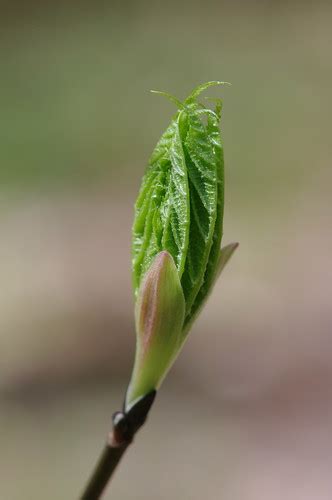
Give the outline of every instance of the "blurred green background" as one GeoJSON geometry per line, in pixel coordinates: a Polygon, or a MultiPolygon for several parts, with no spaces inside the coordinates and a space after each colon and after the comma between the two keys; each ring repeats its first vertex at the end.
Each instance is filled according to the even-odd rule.
{"type": "Polygon", "coordinates": [[[119,408],[129,377],[134,349],[133,308],[130,280],[130,233],[134,202],[147,159],[174,111],[173,105],[148,89],[166,90],[183,99],[197,84],[214,79],[228,80],[233,86],[210,90],[205,94],[224,97],[223,130],[226,164],[225,242],[240,241],[240,248],[226,270],[184,350],[165,383],[147,425],[124,460],[105,499],[215,500],[329,500],[332,492],[332,393],[330,381],[332,375],[331,168],[332,6],[330,2],[240,1],[73,2],[2,2],[0,20],[0,233],[0,431],[0,500],[76,499],[96,460],[113,412],[119,408]]]}

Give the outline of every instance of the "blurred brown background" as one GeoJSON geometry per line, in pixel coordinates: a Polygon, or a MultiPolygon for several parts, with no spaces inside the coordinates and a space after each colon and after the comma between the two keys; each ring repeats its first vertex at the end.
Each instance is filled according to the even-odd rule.
{"type": "Polygon", "coordinates": [[[77,499],[99,453],[113,411],[119,408],[129,377],[134,349],[133,308],[130,280],[130,230],[140,178],[152,148],[175,110],[171,103],[148,92],[150,88],[166,90],[182,98],[197,84],[214,78],[230,81],[233,87],[211,90],[208,94],[224,96],[223,128],[227,181],[224,242],[240,241],[240,248],[223,275],[184,350],[163,387],[149,421],[124,460],[105,499],[216,500],[329,500],[332,495],[332,377],[331,165],[332,7],[330,2],[242,1],[169,2],[2,2],[0,20],[0,226],[1,234],[0,257],[0,500],[77,499]]]}

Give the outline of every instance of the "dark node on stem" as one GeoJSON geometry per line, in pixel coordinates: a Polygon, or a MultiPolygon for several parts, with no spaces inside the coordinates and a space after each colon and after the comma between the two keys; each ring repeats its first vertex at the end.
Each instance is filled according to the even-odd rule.
{"type": "Polygon", "coordinates": [[[101,456],[94,472],[80,500],[98,500],[101,496],[124,452],[133,440],[134,436],[139,429],[145,422],[156,395],[155,389],[140,399],[126,412],[125,410],[114,413],[112,420],[112,429],[108,437],[106,445],[101,456]]]}
{"type": "Polygon", "coordinates": [[[141,398],[127,411],[123,407],[123,411],[119,411],[114,413],[112,418],[113,426],[112,432],[110,436],[111,440],[109,444],[111,446],[120,446],[124,444],[128,444],[132,442],[134,436],[139,429],[145,422],[156,395],[156,391],[154,390],[149,393],[145,396],[141,398]]]}
{"type": "Polygon", "coordinates": [[[138,400],[127,412],[124,410],[126,420],[127,420],[128,424],[132,430],[135,435],[137,431],[145,422],[148,414],[156,396],[156,390],[154,390],[149,393],[143,397],[138,400]]]}

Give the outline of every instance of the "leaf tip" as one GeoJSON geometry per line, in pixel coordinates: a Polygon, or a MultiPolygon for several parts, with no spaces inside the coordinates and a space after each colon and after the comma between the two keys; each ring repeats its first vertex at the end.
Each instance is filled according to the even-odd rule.
{"type": "Polygon", "coordinates": [[[181,101],[171,94],[168,93],[164,91],[155,90],[151,89],[150,92],[154,94],[161,95],[165,97],[176,105],[177,107],[182,108],[183,108],[183,104],[181,101]]]}
{"type": "Polygon", "coordinates": [[[203,91],[212,86],[225,85],[231,85],[231,83],[229,82],[216,80],[214,81],[210,81],[200,85],[194,89],[190,95],[188,97],[185,102],[187,103],[191,102],[199,96],[203,91]]]}

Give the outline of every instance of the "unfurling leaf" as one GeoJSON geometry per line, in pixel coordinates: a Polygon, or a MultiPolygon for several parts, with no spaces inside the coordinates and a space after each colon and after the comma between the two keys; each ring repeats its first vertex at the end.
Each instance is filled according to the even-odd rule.
{"type": "Polygon", "coordinates": [[[211,281],[218,260],[222,231],[224,197],[223,156],[219,127],[221,105],[219,100],[215,111],[207,109],[196,101],[198,94],[208,86],[220,84],[223,82],[210,82],[196,89],[183,103],[157,145],[151,157],[148,168],[143,179],[139,196],[136,205],[136,211],[133,229],[133,280],[136,294],[142,278],[156,254],[165,249],[172,255],[178,271],[186,301],[186,320],[187,322],[199,307],[199,301],[205,298],[199,292],[203,284],[211,281]]]}
{"type": "Polygon", "coordinates": [[[199,302],[199,306],[186,324],[184,328],[183,335],[183,340],[185,339],[186,335],[189,331],[192,324],[202,309],[208,297],[212,291],[215,284],[222,272],[224,268],[228,262],[239,245],[238,243],[231,243],[222,248],[219,252],[218,258],[217,265],[213,273],[209,282],[205,282],[200,291],[201,296],[198,301],[199,302]]]}
{"type": "MultiPolygon", "coordinates": [[[[162,378],[160,374],[162,365],[167,370],[171,359],[175,359],[175,347],[179,350],[192,324],[209,294],[219,273],[237,246],[231,245],[220,251],[223,221],[224,197],[224,168],[223,151],[219,128],[222,108],[220,99],[216,99],[215,110],[208,109],[197,100],[201,92],[212,85],[219,85],[224,82],[209,82],[200,86],[183,102],[166,93],[160,92],[172,100],[179,108],[154,150],[144,177],[135,207],[132,253],[133,259],[133,282],[139,318],[136,325],[138,340],[133,380],[136,376],[138,367],[146,366],[144,376],[141,368],[140,396],[144,385],[144,390],[156,388],[162,378]],[[150,290],[157,290],[160,295],[164,286],[178,295],[179,309],[170,310],[166,315],[166,309],[157,307],[156,296],[150,290]],[[156,324],[147,319],[145,305],[151,300],[149,311],[158,311],[157,317],[163,317],[163,324],[156,324]],[[142,334],[146,339],[147,325],[153,325],[153,333],[147,337],[158,339],[158,348],[151,342],[143,351],[142,334]],[[171,323],[180,313],[182,305],[184,309],[181,327],[171,328],[171,323]],[[161,259],[169,271],[161,280],[161,259]],[[160,353],[164,348],[165,354],[163,361],[160,353]],[[154,372],[156,381],[151,386],[154,372]]],[[[136,394],[131,383],[129,392],[136,394]]]]}

